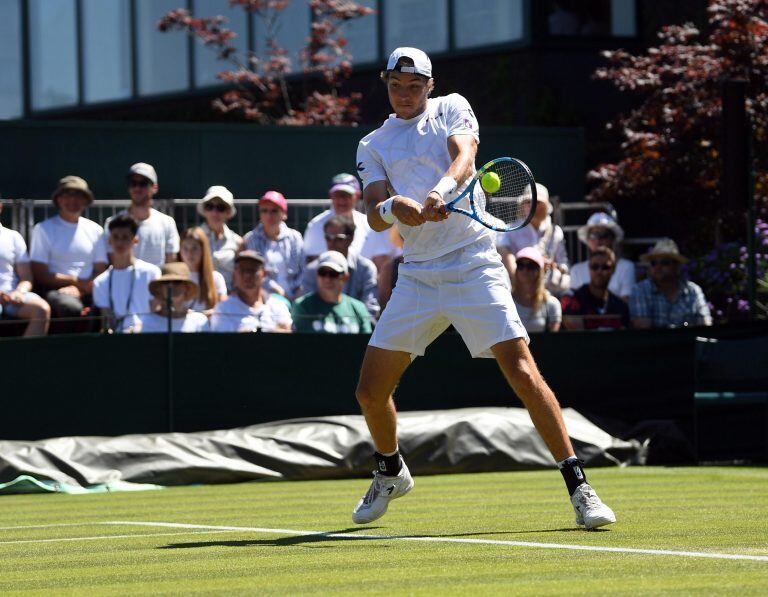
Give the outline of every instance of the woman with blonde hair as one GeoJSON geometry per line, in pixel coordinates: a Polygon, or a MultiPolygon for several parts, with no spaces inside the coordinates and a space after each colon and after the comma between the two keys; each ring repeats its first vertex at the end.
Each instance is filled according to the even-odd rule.
{"type": "Polygon", "coordinates": [[[201,227],[195,227],[186,230],[182,235],[180,253],[182,260],[189,268],[191,280],[198,286],[199,290],[197,298],[191,306],[192,310],[210,314],[217,303],[227,297],[226,283],[222,274],[214,269],[210,248],[207,235],[201,227]]]}
{"type": "Polygon", "coordinates": [[[545,259],[538,249],[534,247],[525,247],[515,254],[516,267],[514,278],[512,295],[521,321],[528,332],[559,331],[562,319],[562,311],[560,302],[545,289],[545,259]]]}

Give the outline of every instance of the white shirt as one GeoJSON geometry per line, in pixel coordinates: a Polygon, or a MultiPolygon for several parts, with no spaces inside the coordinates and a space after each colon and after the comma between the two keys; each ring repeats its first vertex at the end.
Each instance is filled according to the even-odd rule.
{"type": "Polygon", "coordinates": [[[362,256],[372,260],[374,257],[385,256],[392,258],[399,257],[402,253],[402,248],[392,243],[390,233],[391,228],[381,231],[377,231],[371,230],[368,234],[363,245],[362,256]]]}
{"type": "Polygon", "coordinates": [[[254,308],[244,303],[236,294],[231,294],[228,299],[217,304],[211,318],[211,332],[254,332],[258,331],[273,332],[279,323],[291,328],[292,320],[289,308],[283,301],[271,296],[259,308],[254,308]]]}
{"type": "Polygon", "coordinates": [[[527,247],[537,247],[542,254],[560,265],[568,266],[569,262],[566,249],[564,233],[561,227],[553,224],[550,215],[541,222],[537,230],[531,223],[519,230],[497,233],[496,240],[497,247],[504,247],[514,255],[520,250],[527,247]]]}
{"type": "MultiPolygon", "coordinates": [[[[634,263],[621,257],[616,264],[616,268],[609,282],[608,290],[620,297],[626,297],[631,295],[636,285],[636,276],[634,263]]],[[[570,285],[570,289],[577,289],[590,282],[589,263],[587,259],[574,265],[570,272],[571,276],[570,285]]]]}
{"type": "MultiPolygon", "coordinates": [[[[213,278],[214,286],[217,297],[228,294],[225,280],[223,275],[220,272],[213,270],[213,278]]],[[[197,311],[204,311],[208,309],[207,305],[199,298],[191,305],[190,309],[197,311]]],[[[199,272],[190,272],[190,277],[193,282],[199,286],[199,272]]]]}
{"type": "Polygon", "coordinates": [[[57,215],[38,224],[33,228],[30,255],[31,261],[47,264],[50,273],[68,275],[81,279],[91,278],[94,263],[107,263],[108,261],[103,240],[103,228],[91,220],[80,217],[77,223],[67,222],[57,215]]]}
{"type": "Polygon", "coordinates": [[[232,289],[232,279],[234,267],[234,258],[243,241],[241,237],[228,228],[225,223],[222,234],[218,235],[210,229],[206,223],[202,223],[201,227],[207,234],[212,254],[214,268],[223,275],[228,289],[232,289]]]}
{"type": "MultiPolygon", "coordinates": [[[[172,331],[177,332],[191,333],[200,332],[206,332],[210,331],[208,319],[204,314],[197,312],[189,311],[185,318],[172,318],[172,331]]],[[[151,313],[134,319],[138,319],[134,328],[134,333],[162,333],[167,332],[167,317],[155,313],[151,313]]]]}
{"type": "MultiPolygon", "coordinates": [[[[304,235],[304,254],[307,256],[318,256],[322,253],[328,250],[327,244],[325,238],[324,226],[327,220],[336,214],[335,210],[329,209],[312,218],[308,223],[304,235]]],[[[353,210],[351,215],[355,224],[355,231],[353,241],[349,249],[360,254],[366,238],[370,231],[366,215],[359,211],[353,210]]]]}
{"type": "Polygon", "coordinates": [[[16,271],[16,264],[21,263],[27,263],[30,261],[26,244],[21,234],[16,231],[4,227],[0,223],[0,291],[8,293],[16,289],[18,282],[16,271]]]}
{"type": "MultiPolygon", "coordinates": [[[[478,123],[467,100],[457,93],[446,96],[428,99],[425,111],[416,117],[406,120],[391,114],[384,124],[361,140],[357,152],[357,167],[365,188],[373,182],[386,180],[394,193],[408,197],[420,203],[424,201],[429,192],[445,174],[452,162],[447,143],[448,138],[457,134],[470,135],[479,141],[478,123]]],[[[398,226],[404,239],[403,253],[405,262],[430,260],[470,244],[483,237],[491,238],[491,232],[473,219],[454,213],[446,221],[427,223],[413,228],[399,222],[398,226]]],[[[468,179],[455,193],[460,194],[472,180],[468,179]]],[[[470,203],[465,199],[458,205],[466,208],[470,203]]]]}
{"type": "MultiPolygon", "coordinates": [[[[137,259],[128,268],[116,269],[112,266],[94,279],[93,290],[93,301],[95,306],[104,309],[109,309],[118,320],[128,315],[144,316],[150,312],[150,302],[149,283],[160,277],[162,271],[156,266],[137,259]]],[[[126,318],[125,323],[130,323],[126,318]]]]}
{"type": "MultiPolygon", "coordinates": [[[[150,214],[147,219],[139,221],[139,228],[137,236],[140,242],[134,249],[134,254],[137,259],[159,266],[164,265],[166,253],[178,253],[180,246],[179,234],[177,230],[175,220],[169,216],[150,207],[150,214]]],[[[114,218],[110,217],[105,222],[105,229],[108,237],[108,224],[114,218]]],[[[129,214],[128,209],[116,215],[129,214]]]]}

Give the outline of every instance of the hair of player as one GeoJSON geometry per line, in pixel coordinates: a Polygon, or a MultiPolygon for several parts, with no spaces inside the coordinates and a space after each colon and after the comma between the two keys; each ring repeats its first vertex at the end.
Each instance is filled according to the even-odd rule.
{"type": "Polygon", "coordinates": [[[592,258],[596,256],[605,256],[611,264],[611,265],[615,266],[616,262],[616,256],[613,250],[607,247],[602,246],[597,248],[590,253],[589,260],[591,263],[592,258]]]}
{"type": "Polygon", "coordinates": [[[353,236],[356,230],[356,226],[352,217],[348,215],[334,215],[326,221],[323,228],[326,232],[329,226],[334,226],[340,228],[343,234],[345,234],[349,237],[353,236]]]}
{"type": "Polygon", "coordinates": [[[139,229],[139,225],[136,219],[129,214],[119,214],[109,221],[108,230],[111,232],[117,229],[129,229],[134,238],[137,234],[139,229]]]}
{"type": "Polygon", "coordinates": [[[211,309],[217,304],[219,300],[213,279],[213,275],[214,267],[209,242],[206,234],[202,228],[198,227],[193,227],[184,231],[181,238],[182,243],[186,240],[192,240],[196,242],[200,245],[201,253],[201,259],[198,271],[199,276],[199,297],[203,302],[207,309],[211,309]]]}

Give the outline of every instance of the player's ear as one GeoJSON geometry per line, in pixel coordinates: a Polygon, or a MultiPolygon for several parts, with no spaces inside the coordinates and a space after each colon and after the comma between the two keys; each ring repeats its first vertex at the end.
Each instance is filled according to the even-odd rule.
{"type": "Polygon", "coordinates": [[[427,95],[430,95],[434,89],[434,80],[433,78],[429,78],[427,84],[427,88],[428,92],[427,95]]]}

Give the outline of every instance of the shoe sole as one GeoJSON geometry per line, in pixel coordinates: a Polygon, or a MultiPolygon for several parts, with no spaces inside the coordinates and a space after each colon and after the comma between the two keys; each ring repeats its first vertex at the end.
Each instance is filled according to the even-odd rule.
{"type": "Polygon", "coordinates": [[[584,524],[586,530],[590,530],[611,524],[616,522],[615,516],[614,518],[601,518],[591,521],[589,525],[584,524]]]}

